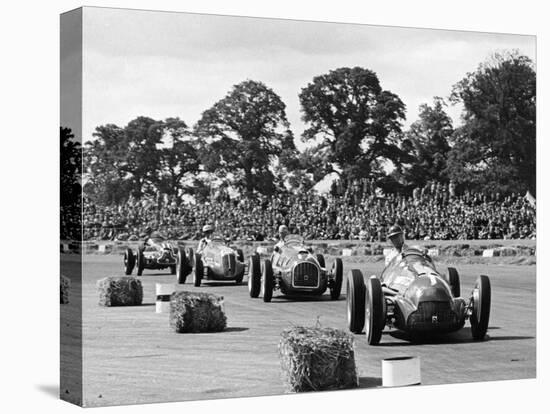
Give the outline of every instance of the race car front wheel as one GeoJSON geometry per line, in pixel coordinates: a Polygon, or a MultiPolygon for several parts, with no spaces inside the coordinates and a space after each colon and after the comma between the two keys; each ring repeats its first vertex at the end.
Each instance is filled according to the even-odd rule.
{"type": "Polygon", "coordinates": [[[461,293],[459,276],[458,271],[454,268],[449,266],[448,271],[448,281],[452,291],[453,297],[457,298],[460,297],[460,293],[461,293]]]}
{"type": "Polygon", "coordinates": [[[318,262],[320,267],[324,269],[325,267],[325,260],[323,255],[321,254],[316,254],[316,258],[318,262]]]}
{"type": "Polygon", "coordinates": [[[330,295],[332,300],[338,300],[340,296],[343,280],[343,264],[341,258],[336,258],[333,263],[331,271],[333,278],[332,284],[330,288],[330,295]]]}
{"type": "Polygon", "coordinates": [[[143,254],[143,250],[140,248],[139,250],[138,248],[136,260],[137,262],[137,275],[140,276],[142,275],[144,268],[145,262],[143,254]]]}
{"type": "Polygon", "coordinates": [[[384,304],[384,297],[380,281],[377,277],[372,277],[367,280],[365,315],[365,330],[369,345],[375,345],[380,342],[382,331],[385,325],[384,304]]]}
{"type": "Polygon", "coordinates": [[[477,280],[471,298],[472,308],[470,317],[471,331],[473,339],[478,340],[484,340],[488,327],[490,313],[491,299],[491,287],[489,279],[487,275],[481,275],[477,280]]]}
{"type": "Polygon", "coordinates": [[[178,251],[176,263],[176,270],[177,280],[179,284],[184,284],[188,275],[192,269],[189,263],[189,260],[185,253],[184,249],[180,248],[178,251]]]}
{"type": "Polygon", "coordinates": [[[201,284],[202,278],[204,274],[204,269],[202,260],[200,254],[196,253],[195,256],[195,269],[193,275],[193,280],[194,286],[199,287],[201,284]]]}
{"type": "Polygon", "coordinates": [[[127,275],[131,275],[134,267],[135,266],[136,258],[133,252],[130,248],[127,248],[125,253],[124,256],[125,274],[127,275]]]}
{"type": "Polygon", "coordinates": [[[258,253],[251,255],[248,270],[248,283],[249,293],[250,297],[254,298],[258,298],[261,288],[261,279],[262,275],[261,268],[260,257],[258,253]]]}
{"type": "Polygon", "coordinates": [[[352,269],[349,273],[347,280],[346,296],[347,300],[347,308],[348,326],[350,331],[358,334],[362,332],[365,324],[365,286],[363,276],[360,270],[356,269],[352,269]]]}
{"type": "Polygon", "coordinates": [[[270,259],[265,259],[262,274],[261,291],[262,297],[264,302],[270,302],[272,298],[273,292],[273,271],[270,259]]]}

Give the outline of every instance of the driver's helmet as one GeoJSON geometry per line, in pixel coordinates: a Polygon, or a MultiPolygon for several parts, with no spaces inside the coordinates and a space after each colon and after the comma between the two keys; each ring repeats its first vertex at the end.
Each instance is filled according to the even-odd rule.
{"type": "Polygon", "coordinates": [[[214,229],[212,225],[211,225],[208,224],[203,226],[202,231],[204,233],[212,233],[214,229]]]}
{"type": "Polygon", "coordinates": [[[144,232],[148,235],[151,234],[153,230],[152,229],[149,225],[148,227],[146,227],[144,232]]]}
{"type": "Polygon", "coordinates": [[[391,227],[389,231],[388,236],[390,238],[400,234],[403,234],[403,232],[400,226],[399,225],[395,225],[391,227]]]}

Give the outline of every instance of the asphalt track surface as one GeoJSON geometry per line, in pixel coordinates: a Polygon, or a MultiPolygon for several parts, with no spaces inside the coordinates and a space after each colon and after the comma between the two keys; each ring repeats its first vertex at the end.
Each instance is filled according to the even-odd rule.
{"type": "MultiPolygon", "coordinates": [[[[122,256],[88,255],[83,260],[83,368],[84,406],[130,404],[284,394],[286,391],[277,354],[281,331],[296,325],[314,326],[318,321],[323,326],[347,330],[345,288],[339,301],[331,301],[327,292],[319,299],[293,299],[275,295],[271,303],[249,297],[246,279],[242,285],[215,283],[206,283],[198,289],[189,283],[177,285],[177,290],[204,291],[224,296],[228,327],[222,333],[177,334],[169,329],[168,314],[155,314],[155,283],[175,283],[175,277],[161,271],[145,271],[141,279],[144,289],[143,306],[106,308],[99,306],[95,282],[104,276],[122,276],[122,256]]],[[[487,341],[476,342],[471,339],[469,321],[461,331],[437,338],[427,343],[410,343],[397,332],[385,331],[379,346],[367,346],[365,334],[355,335],[355,354],[361,388],[381,387],[381,359],[402,356],[420,356],[422,384],[439,384],[532,378],[536,376],[536,305],[535,300],[536,266],[500,264],[455,265],[459,270],[463,296],[468,295],[478,274],[487,274],[492,281],[492,306],[487,341]]],[[[361,269],[365,275],[376,274],[382,270],[383,262],[368,262],[344,257],[344,276],[352,267],[361,269]]],[[[62,305],[62,312],[70,312],[70,305],[62,305]]],[[[438,262],[438,268],[445,268],[445,262],[438,262]]]]}

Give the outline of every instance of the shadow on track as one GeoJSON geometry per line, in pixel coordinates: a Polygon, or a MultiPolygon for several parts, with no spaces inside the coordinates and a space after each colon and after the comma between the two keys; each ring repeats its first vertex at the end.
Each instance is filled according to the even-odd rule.
{"type": "Polygon", "coordinates": [[[369,388],[378,387],[382,386],[382,379],[377,377],[360,377],[359,380],[359,388],[369,388]]]}
{"type": "Polygon", "coordinates": [[[313,296],[284,295],[276,295],[278,296],[273,296],[272,303],[278,303],[301,302],[338,302],[346,299],[341,298],[337,300],[332,300],[329,295],[313,296]]]}
{"type": "MultiPolygon", "coordinates": [[[[388,335],[394,338],[402,340],[404,342],[384,342],[383,340],[376,346],[385,347],[393,347],[419,345],[446,344],[455,344],[466,343],[485,342],[505,340],[517,340],[532,339],[535,337],[529,336],[497,336],[487,335],[484,341],[474,340],[471,335],[470,327],[463,327],[462,329],[456,332],[445,334],[434,334],[423,336],[417,335],[413,336],[402,331],[387,331],[383,332],[383,335],[388,335]]],[[[500,329],[499,327],[489,328],[489,330],[500,329]]]]}
{"type": "Polygon", "coordinates": [[[241,332],[249,330],[249,328],[243,327],[228,327],[222,331],[222,333],[225,332],[225,333],[230,332],[241,332]]]}

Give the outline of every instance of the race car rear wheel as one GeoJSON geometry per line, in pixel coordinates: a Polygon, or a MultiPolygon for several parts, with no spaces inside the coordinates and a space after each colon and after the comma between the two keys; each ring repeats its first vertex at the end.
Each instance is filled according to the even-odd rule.
{"type": "Polygon", "coordinates": [[[254,298],[258,298],[261,288],[261,279],[262,275],[261,268],[260,257],[258,253],[251,255],[248,270],[248,285],[249,293],[250,297],[254,298]]]}
{"type": "Polygon", "coordinates": [[[381,284],[379,279],[375,277],[370,277],[367,282],[365,310],[365,330],[369,345],[374,345],[378,344],[381,338],[382,331],[385,325],[384,304],[384,296],[382,290],[381,284]]]}
{"type": "Polygon", "coordinates": [[[136,259],[136,257],[133,252],[130,248],[127,248],[125,252],[124,257],[125,274],[127,275],[131,275],[135,265],[136,259]]]}
{"type": "Polygon", "coordinates": [[[332,300],[338,300],[340,297],[342,287],[343,279],[343,264],[341,258],[336,258],[333,263],[331,271],[333,277],[333,281],[330,290],[330,295],[332,300]]]}
{"type": "Polygon", "coordinates": [[[273,292],[273,271],[270,259],[265,259],[262,273],[261,288],[261,294],[264,302],[270,302],[272,298],[273,292]]]}
{"type": "Polygon", "coordinates": [[[140,276],[142,275],[144,268],[145,262],[143,252],[143,248],[139,248],[141,249],[138,249],[136,258],[137,266],[137,275],[140,276]]]}
{"type": "Polygon", "coordinates": [[[346,291],[347,303],[348,326],[350,331],[358,334],[362,332],[365,324],[365,286],[363,276],[360,270],[356,269],[352,269],[348,274],[346,291]]]}
{"type": "Polygon", "coordinates": [[[490,313],[491,299],[491,287],[489,279],[487,275],[481,275],[477,280],[472,293],[472,312],[470,316],[471,330],[473,339],[478,340],[484,340],[488,327],[490,313]]]}
{"type": "Polygon", "coordinates": [[[321,268],[325,268],[325,260],[323,255],[321,254],[316,254],[316,257],[319,264],[321,268]]]}
{"type": "MultiPolygon", "coordinates": [[[[238,286],[239,285],[242,283],[244,277],[245,271],[245,269],[243,265],[242,271],[237,275],[236,276],[235,282],[238,286]]],[[[240,249],[235,249],[237,254],[237,260],[242,263],[244,263],[244,255],[242,250],[240,249]]]]}
{"type": "Polygon", "coordinates": [[[177,266],[175,265],[171,265],[169,266],[170,270],[170,274],[172,275],[175,275],[177,271],[177,266]]]}
{"type": "Polygon", "coordinates": [[[235,283],[236,285],[240,285],[242,282],[244,278],[245,270],[244,265],[243,268],[241,272],[237,275],[236,275],[235,279],[235,283]]]}
{"type": "Polygon", "coordinates": [[[459,275],[456,269],[452,267],[448,267],[448,281],[451,288],[452,293],[454,298],[460,297],[461,290],[460,287],[460,282],[459,275]]]}
{"type": "Polygon", "coordinates": [[[204,273],[204,269],[203,264],[200,253],[196,253],[195,256],[195,269],[193,275],[193,282],[194,286],[198,287],[202,284],[201,283],[204,273]]]}
{"type": "Polygon", "coordinates": [[[237,254],[237,258],[240,262],[244,263],[244,254],[242,250],[243,249],[236,249],[237,254]]]}
{"type": "Polygon", "coordinates": [[[189,260],[183,248],[179,248],[176,261],[176,270],[177,280],[178,284],[184,284],[188,275],[193,270],[189,263],[189,260]]]}
{"type": "Polygon", "coordinates": [[[187,257],[188,263],[191,268],[194,266],[194,252],[192,248],[188,248],[187,257]]]}

